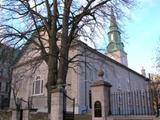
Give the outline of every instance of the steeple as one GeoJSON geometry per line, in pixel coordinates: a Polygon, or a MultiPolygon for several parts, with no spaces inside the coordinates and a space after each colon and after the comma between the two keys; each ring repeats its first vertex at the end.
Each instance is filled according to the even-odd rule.
{"type": "Polygon", "coordinates": [[[109,41],[109,45],[107,47],[107,52],[113,52],[119,50],[123,51],[124,49],[124,45],[121,41],[121,37],[120,34],[121,34],[117,24],[116,19],[114,15],[113,9],[111,9],[111,13],[110,24],[108,35],[109,41]]]}
{"type": "Polygon", "coordinates": [[[115,27],[118,28],[117,25],[116,19],[114,15],[113,9],[111,7],[111,12],[110,25],[110,30],[111,28],[111,27],[115,27]]]}
{"type": "Polygon", "coordinates": [[[109,43],[107,47],[107,56],[108,56],[117,61],[127,66],[128,66],[127,57],[127,55],[124,50],[124,45],[122,41],[121,40],[121,33],[119,29],[117,24],[116,17],[115,17],[113,9],[111,7],[111,12],[110,23],[108,35],[109,43]]]}

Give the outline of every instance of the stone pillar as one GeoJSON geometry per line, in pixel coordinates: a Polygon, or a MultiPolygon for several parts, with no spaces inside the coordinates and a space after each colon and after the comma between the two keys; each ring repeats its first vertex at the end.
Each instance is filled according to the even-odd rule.
{"type": "Polygon", "coordinates": [[[50,120],[63,120],[63,103],[64,93],[63,95],[64,89],[62,88],[55,88],[57,89],[53,89],[51,95],[51,107],[50,120]]]}
{"type": "Polygon", "coordinates": [[[29,120],[29,110],[27,109],[25,110],[23,110],[23,120],[29,120]]]}
{"type": "Polygon", "coordinates": [[[92,120],[107,120],[107,116],[109,115],[109,111],[110,105],[109,106],[110,89],[111,85],[107,82],[103,80],[97,80],[97,82],[96,80],[92,86],[91,85],[92,101],[92,120]]]}
{"type": "MultiPolygon", "coordinates": [[[[12,110],[12,116],[11,120],[15,120],[20,119],[20,113],[21,115],[20,110],[18,114],[18,111],[14,110],[12,110]],[[18,116],[17,117],[17,115],[18,115],[18,116]]],[[[27,109],[25,110],[23,110],[22,117],[23,120],[29,120],[29,110],[27,109]]]]}
{"type": "Polygon", "coordinates": [[[12,116],[11,120],[16,120],[17,118],[16,119],[17,114],[17,111],[16,110],[12,110],[12,116]]]}

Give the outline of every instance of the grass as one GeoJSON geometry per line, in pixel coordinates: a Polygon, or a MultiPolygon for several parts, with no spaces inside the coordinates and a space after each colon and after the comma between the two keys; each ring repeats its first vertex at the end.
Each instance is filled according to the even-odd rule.
{"type": "Polygon", "coordinates": [[[92,116],[89,114],[85,114],[81,115],[75,115],[75,120],[92,120],[92,116]]]}

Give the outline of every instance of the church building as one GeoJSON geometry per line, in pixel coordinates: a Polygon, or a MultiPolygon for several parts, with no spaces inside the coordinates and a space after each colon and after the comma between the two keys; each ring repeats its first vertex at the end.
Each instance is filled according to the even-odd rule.
{"type": "MultiPolygon", "coordinates": [[[[148,88],[148,79],[144,76],[136,72],[128,67],[127,53],[124,50],[124,45],[121,39],[121,33],[118,27],[115,16],[112,11],[112,13],[109,30],[108,34],[109,44],[107,45],[106,54],[103,54],[94,49],[90,47],[86,44],[79,40],[76,41],[71,47],[69,52],[69,56],[71,57],[77,54],[84,54],[76,58],[77,61],[84,61],[77,64],[77,65],[73,64],[69,64],[69,66],[65,88],[67,92],[67,95],[71,97],[71,98],[75,98],[75,113],[80,114],[88,112],[92,109],[91,102],[91,89],[90,87],[94,81],[99,80],[97,73],[99,69],[103,69],[104,73],[103,79],[108,82],[112,85],[111,92],[124,91],[128,91],[144,89],[148,88]]],[[[29,101],[27,100],[31,97],[33,106],[37,109],[37,112],[47,112],[47,88],[46,90],[47,74],[48,72],[46,63],[42,60],[41,60],[39,51],[36,49],[34,49],[35,45],[31,43],[26,48],[23,54],[19,60],[18,60],[13,69],[13,73],[12,78],[13,79],[12,84],[16,85],[17,89],[17,97],[21,98],[25,101],[29,101]],[[37,68],[33,68],[34,65],[37,68]]],[[[10,105],[11,108],[14,108],[13,89],[12,91],[10,105]]],[[[24,101],[22,104],[23,110],[28,106],[24,101]]]]}

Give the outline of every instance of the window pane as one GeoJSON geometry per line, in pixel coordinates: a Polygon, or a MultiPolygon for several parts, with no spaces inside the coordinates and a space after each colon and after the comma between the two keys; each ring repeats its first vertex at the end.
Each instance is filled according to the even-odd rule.
{"type": "Polygon", "coordinates": [[[38,76],[34,82],[33,80],[33,84],[32,93],[34,95],[39,95],[43,93],[43,80],[40,80],[38,76]],[[37,78],[38,78],[38,79],[37,80],[37,78]]]}
{"type": "Polygon", "coordinates": [[[9,87],[9,83],[6,83],[6,86],[5,91],[8,92],[9,90],[8,91],[9,87]]]}
{"type": "Polygon", "coordinates": [[[3,74],[3,69],[0,69],[0,75],[2,78],[3,74]]]}
{"type": "Polygon", "coordinates": [[[32,94],[35,94],[35,84],[34,86],[35,82],[33,82],[32,94]]]}
{"type": "Polygon", "coordinates": [[[1,90],[2,85],[0,81],[0,92],[1,90]]]}
{"type": "Polygon", "coordinates": [[[40,94],[40,81],[34,81],[36,82],[35,89],[35,94],[40,94]]]}
{"type": "Polygon", "coordinates": [[[43,80],[41,80],[41,93],[43,93],[43,80]]]}

